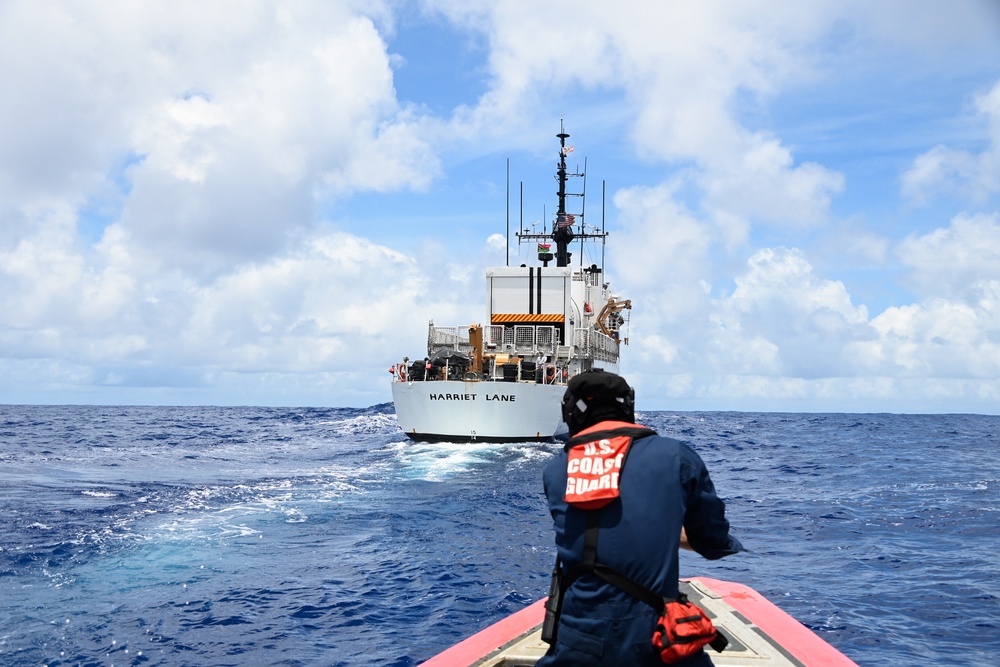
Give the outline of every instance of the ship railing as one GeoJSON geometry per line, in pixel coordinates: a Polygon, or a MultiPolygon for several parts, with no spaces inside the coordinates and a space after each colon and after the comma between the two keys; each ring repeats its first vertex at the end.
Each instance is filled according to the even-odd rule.
{"type": "Polygon", "coordinates": [[[573,334],[573,342],[577,354],[588,356],[596,360],[615,362],[619,359],[619,344],[617,340],[593,328],[575,328],[573,334]]]}
{"type": "Polygon", "coordinates": [[[474,351],[469,339],[469,326],[435,326],[432,322],[429,326],[428,339],[428,350],[432,352],[445,348],[457,350],[471,356],[474,351]]]}
{"type": "Polygon", "coordinates": [[[584,270],[579,270],[574,272],[572,278],[574,281],[583,282],[586,286],[597,287],[602,285],[603,275],[602,273],[595,272],[584,270]]]}
{"type": "Polygon", "coordinates": [[[487,352],[503,354],[510,354],[533,357],[539,354],[553,355],[560,342],[559,331],[556,327],[548,325],[517,325],[513,326],[491,325],[484,329],[484,345],[487,352]]]}
{"type": "MultiPolygon", "coordinates": [[[[539,354],[554,356],[561,342],[559,328],[549,325],[519,325],[513,326],[491,325],[484,328],[484,353],[507,354],[535,357],[539,354]]],[[[469,326],[436,326],[430,323],[428,335],[428,349],[432,352],[444,348],[455,349],[471,356],[475,352],[469,338],[469,326]]]]}

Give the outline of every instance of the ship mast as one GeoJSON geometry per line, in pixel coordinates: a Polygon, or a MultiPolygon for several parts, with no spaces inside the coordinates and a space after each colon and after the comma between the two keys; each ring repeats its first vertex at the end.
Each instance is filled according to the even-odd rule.
{"type": "Polygon", "coordinates": [[[574,150],[572,146],[567,146],[566,141],[570,136],[563,128],[561,123],[561,131],[556,135],[560,142],[556,176],[558,184],[558,208],[550,231],[542,233],[529,233],[523,228],[517,233],[519,243],[534,241],[538,241],[538,258],[546,267],[551,260],[555,258],[557,267],[570,267],[571,256],[569,245],[576,239],[581,240],[581,249],[583,241],[600,239],[602,243],[607,235],[604,231],[597,233],[588,233],[584,224],[584,213],[571,213],[567,211],[567,198],[573,196],[583,197],[583,193],[575,194],[566,192],[569,177],[585,177],[583,173],[570,173],[567,168],[566,157],[574,150]],[[543,242],[553,240],[556,246],[554,255],[550,250],[550,244],[543,242]],[[580,229],[575,229],[578,224],[580,229]]]}
{"type": "Polygon", "coordinates": [[[566,207],[566,185],[567,179],[566,156],[572,150],[572,146],[567,149],[566,140],[570,135],[562,131],[557,136],[560,141],[559,164],[557,172],[559,187],[558,194],[558,208],[552,237],[556,242],[557,248],[556,257],[557,267],[564,267],[569,265],[570,254],[568,250],[569,243],[575,238],[573,231],[574,216],[567,214],[566,207]]]}

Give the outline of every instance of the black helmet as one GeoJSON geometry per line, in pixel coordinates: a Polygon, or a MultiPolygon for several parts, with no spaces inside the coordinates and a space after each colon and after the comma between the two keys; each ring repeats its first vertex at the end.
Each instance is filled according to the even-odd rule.
{"type": "Polygon", "coordinates": [[[562,403],[562,415],[572,435],[603,420],[612,420],[625,421],[634,423],[634,391],[622,377],[613,373],[597,369],[576,375],[569,381],[562,403]]]}

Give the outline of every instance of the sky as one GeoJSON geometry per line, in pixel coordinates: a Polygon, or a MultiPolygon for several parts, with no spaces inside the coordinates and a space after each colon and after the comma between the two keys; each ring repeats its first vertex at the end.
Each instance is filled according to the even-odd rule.
{"type": "Polygon", "coordinates": [[[563,126],[573,147],[569,166],[586,172],[588,218],[608,230],[605,272],[618,296],[632,300],[621,371],[636,389],[638,409],[1000,414],[1000,1],[813,0],[718,1],[492,0],[170,0],[0,0],[0,403],[365,407],[390,401],[390,365],[425,353],[427,326],[486,323],[485,268],[530,260],[530,249],[506,238],[508,225],[544,223],[555,210],[557,134],[563,126]]]}

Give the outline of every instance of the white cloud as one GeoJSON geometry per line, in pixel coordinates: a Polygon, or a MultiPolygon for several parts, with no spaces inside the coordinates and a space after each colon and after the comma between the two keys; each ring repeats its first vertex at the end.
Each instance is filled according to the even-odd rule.
{"type": "Polygon", "coordinates": [[[996,378],[1000,371],[1000,281],[985,281],[979,283],[973,293],[973,301],[968,303],[935,298],[919,304],[889,308],[871,323],[880,333],[879,361],[888,364],[894,375],[934,378],[996,378]]]}
{"type": "Polygon", "coordinates": [[[902,193],[907,197],[921,204],[940,193],[957,194],[977,203],[982,203],[1000,192],[1000,80],[990,91],[976,97],[974,104],[975,111],[987,124],[987,146],[979,152],[950,148],[944,145],[939,145],[918,156],[911,167],[902,176],[902,193]]]}
{"type": "Polygon", "coordinates": [[[874,337],[868,325],[866,307],[853,305],[849,294],[841,282],[823,279],[815,275],[811,266],[801,251],[784,249],[762,249],[749,259],[747,272],[736,278],[736,288],[730,296],[720,299],[715,320],[718,328],[713,338],[711,356],[717,360],[718,367],[760,375],[775,375],[807,378],[849,375],[857,370],[843,351],[851,342],[874,337]]]}
{"type": "Polygon", "coordinates": [[[370,15],[382,11],[375,3],[367,16],[355,14],[354,2],[307,3],[288,7],[262,1],[204,7],[199,3],[136,6],[132,3],[57,4],[7,3],[2,27],[6,68],[0,65],[0,84],[18,93],[0,102],[0,193],[9,205],[7,215],[34,206],[37,196],[76,209],[104,182],[117,191],[122,207],[119,221],[143,263],[215,275],[228,261],[264,258],[286,246],[288,232],[313,224],[317,202],[357,191],[424,187],[438,171],[437,160],[421,136],[421,121],[397,106],[386,46],[370,15]],[[115,173],[122,162],[130,164],[123,173],[115,173]]]}
{"type": "Polygon", "coordinates": [[[432,3],[466,26],[489,26],[491,88],[473,112],[457,116],[464,133],[512,133],[527,125],[542,127],[538,113],[551,112],[545,98],[571,94],[576,89],[621,95],[623,104],[601,109],[601,113],[621,114],[626,109],[636,152],[647,159],[695,166],[689,177],[704,191],[704,206],[722,224],[745,226],[752,223],[806,226],[825,221],[832,197],[843,189],[843,176],[816,163],[796,164],[792,150],[775,137],[746,127],[740,118],[740,99],[773,97],[785,83],[814,77],[818,64],[813,45],[829,33],[842,10],[836,5],[810,5],[809,9],[784,3],[743,7],[719,2],[634,4],[627,11],[607,2],[570,2],[432,3]]]}
{"type": "MultiPolygon", "coordinates": [[[[429,313],[465,323],[452,299],[457,295],[466,300],[465,287],[448,282],[447,274],[421,270],[414,259],[341,232],[314,236],[295,254],[237,268],[204,286],[179,276],[151,275],[137,282],[126,271],[110,262],[97,274],[85,269],[82,258],[65,252],[60,256],[33,257],[30,242],[18,249],[24,258],[0,257],[3,274],[4,348],[25,357],[60,358],[79,366],[116,367],[131,363],[157,368],[192,369],[194,378],[209,372],[270,373],[304,375],[370,370],[371,364],[388,364],[405,353],[421,353],[429,313]],[[68,267],[42,276],[36,271],[20,270],[54,263],[68,267]],[[432,279],[437,289],[428,289],[432,279]]],[[[359,386],[373,392],[382,378],[369,375],[359,386]]]]}
{"type": "Polygon", "coordinates": [[[764,138],[758,134],[746,139],[745,152],[732,161],[725,161],[709,165],[698,180],[706,195],[706,207],[722,216],[735,215],[759,222],[796,226],[808,226],[825,221],[833,195],[843,190],[844,180],[842,175],[813,162],[794,166],[791,152],[775,140],[764,138]]]}
{"type": "Polygon", "coordinates": [[[666,290],[686,284],[703,263],[714,239],[711,227],[700,221],[676,201],[676,188],[669,183],[653,187],[638,187],[619,190],[613,200],[619,211],[619,219],[623,230],[615,239],[613,248],[618,248],[621,254],[612,263],[627,285],[635,289],[662,288],[666,290]]]}
{"type": "Polygon", "coordinates": [[[666,327],[659,321],[660,333],[634,342],[624,361],[629,378],[634,378],[644,404],[661,408],[683,408],[687,403],[724,409],[735,402],[750,410],[814,410],[823,405],[828,410],[867,411],[873,409],[906,412],[936,411],[942,403],[991,412],[990,402],[1000,395],[1000,280],[981,280],[966,288],[961,299],[932,297],[915,304],[891,307],[869,321],[866,308],[853,305],[843,283],[818,277],[800,250],[763,249],[750,258],[745,272],[736,278],[736,290],[703,304],[708,310],[666,327]]]}
{"type": "Polygon", "coordinates": [[[653,188],[638,187],[621,190],[614,197],[623,229],[614,236],[608,255],[609,277],[616,289],[635,300],[630,318],[635,320],[628,356],[635,354],[641,367],[659,367],[666,362],[680,368],[694,356],[685,333],[703,330],[708,311],[710,273],[706,274],[714,232],[712,227],[700,221],[675,201],[676,187],[661,185],[653,188]]]}
{"type": "Polygon", "coordinates": [[[759,250],[748,260],[744,272],[735,278],[735,288],[727,294],[719,284],[712,287],[713,258],[708,254],[706,226],[666,214],[659,219],[659,229],[645,228],[646,244],[626,239],[626,247],[637,246],[621,274],[626,293],[637,296],[629,355],[636,357],[634,368],[656,375],[693,374],[706,377],[729,374],[768,377],[835,377],[849,375],[861,369],[849,353],[851,344],[876,338],[864,306],[855,306],[843,283],[818,277],[801,250],[773,248],[759,250]]]}
{"type": "Polygon", "coordinates": [[[921,236],[911,236],[899,242],[896,253],[903,265],[909,268],[906,280],[921,296],[955,299],[965,299],[971,290],[976,290],[982,281],[1000,281],[1000,213],[956,216],[947,228],[940,228],[921,236]]]}
{"type": "Polygon", "coordinates": [[[336,370],[350,365],[352,359],[367,358],[381,350],[386,340],[401,344],[397,327],[401,322],[412,321],[426,286],[412,259],[390,250],[342,233],[316,237],[303,253],[244,268],[191,295],[189,320],[181,331],[174,332],[192,363],[236,370],[283,370],[297,372],[336,370]]]}
{"type": "Polygon", "coordinates": [[[8,2],[0,10],[0,86],[10,92],[0,97],[0,336],[14,373],[30,366],[47,372],[86,384],[180,383],[195,387],[232,371],[307,375],[351,373],[413,343],[415,321],[425,326],[430,307],[446,316],[455,308],[421,292],[429,275],[447,285],[447,277],[416,269],[413,259],[352,235],[316,230],[318,205],[356,192],[422,188],[439,172],[438,160],[424,138],[424,120],[396,104],[390,59],[376,21],[390,29],[384,5],[351,1],[284,4],[262,1],[233,3],[56,3],[8,2]],[[105,209],[94,218],[94,200],[105,209]],[[31,366],[31,359],[59,361],[31,366]]]}
{"type": "Polygon", "coordinates": [[[903,264],[910,268],[908,280],[922,297],[917,303],[891,307],[872,320],[872,325],[879,333],[878,343],[859,345],[856,350],[871,371],[927,378],[996,378],[1000,373],[1000,225],[998,214],[972,216],[961,215],[952,220],[951,225],[921,236],[912,236],[900,242],[896,252],[903,264]]]}
{"type": "Polygon", "coordinates": [[[143,168],[161,171],[168,177],[183,182],[203,184],[210,168],[217,167],[220,160],[212,135],[226,130],[232,123],[224,114],[222,109],[202,96],[196,95],[188,98],[165,100],[158,109],[153,110],[152,117],[145,125],[137,128],[134,143],[135,151],[144,157],[142,161],[143,168]]]}
{"type": "Polygon", "coordinates": [[[845,269],[860,267],[884,267],[888,261],[890,253],[890,238],[871,229],[860,219],[848,219],[826,226],[817,247],[813,252],[813,257],[822,257],[825,265],[845,269]]]}

